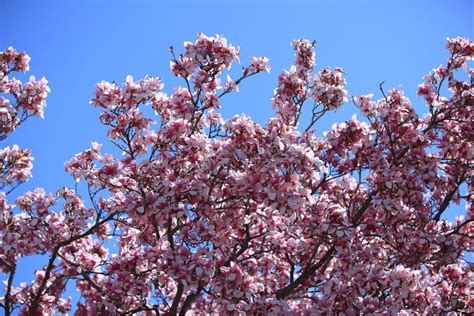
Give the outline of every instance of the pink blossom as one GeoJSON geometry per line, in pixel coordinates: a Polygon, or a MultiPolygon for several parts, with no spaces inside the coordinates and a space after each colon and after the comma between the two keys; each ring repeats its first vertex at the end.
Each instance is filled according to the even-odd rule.
{"type": "MultiPolygon", "coordinates": [[[[348,97],[342,68],[324,68],[315,73],[315,44],[304,39],[294,40],[295,62],[279,75],[272,103],[276,113],[264,126],[241,114],[225,120],[220,110],[225,95],[237,91],[241,82],[269,69],[267,58],[253,58],[239,78],[225,73],[238,58],[239,50],[222,37],[200,34],[195,43],[185,42],[183,55],[172,54],[171,72],[182,79],[183,85],[165,94],[160,78],[148,76],[140,80],[127,76],[124,84],[99,82],[91,103],[102,111],[99,117],[115,150],[108,153],[97,142],[65,163],[65,168],[79,184],[73,189],[62,187],[54,195],[40,188],[19,195],[14,205],[8,202],[8,193],[31,176],[32,160],[29,151],[13,146],[0,150],[1,183],[0,198],[0,268],[6,281],[1,306],[8,313],[18,309],[21,315],[67,313],[74,309],[77,315],[173,314],[309,315],[314,314],[369,315],[473,313],[473,271],[463,256],[473,247],[473,112],[472,70],[466,62],[472,55],[472,41],[460,38],[447,40],[451,58],[425,77],[417,92],[427,105],[427,115],[419,115],[403,90],[380,87],[380,95],[368,94],[352,98],[360,112],[344,122],[335,123],[328,132],[316,133],[312,130],[319,119],[344,105],[348,97]],[[33,280],[17,286],[15,273],[20,259],[41,254],[48,256],[48,262],[34,273],[33,280]],[[451,222],[445,219],[446,211],[453,205],[462,203],[466,212],[451,222]],[[80,293],[80,302],[73,302],[64,295],[72,281],[80,293]],[[309,126],[300,126],[301,116],[310,113],[309,126]],[[467,77],[453,75],[466,69],[467,77]]],[[[27,85],[5,76],[6,72],[27,69],[27,58],[10,49],[1,55],[2,68],[0,92],[12,95],[0,98],[0,119],[4,139],[27,115],[41,115],[48,89],[45,81],[32,79],[27,85]]]]}
{"type": "Polygon", "coordinates": [[[271,69],[269,65],[269,59],[266,57],[251,57],[251,63],[247,68],[249,73],[250,72],[255,72],[257,73],[262,71],[269,72],[270,72],[271,69]]]}

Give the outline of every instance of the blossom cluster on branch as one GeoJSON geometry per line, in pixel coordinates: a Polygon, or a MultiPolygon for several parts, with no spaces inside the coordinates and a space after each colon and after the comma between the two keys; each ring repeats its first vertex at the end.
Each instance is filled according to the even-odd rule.
{"type": "MultiPolygon", "coordinates": [[[[429,108],[426,116],[419,116],[406,96],[399,89],[381,90],[381,99],[375,100],[373,94],[352,97],[363,117],[355,116],[317,137],[314,127],[320,119],[349,100],[342,68],[325,68],[316,73],[315,43],[300,38],[292,43],[296,58],[293,64],[279,75],[272,103],[277,115],[262,125],[243,115],[224,120],[218,111],[227,95],[237,90],[247,78],[270,70],[267,57],[253,57],[234,81],[227,73],[239,58],[239,50],[221,36],[210,37],[200,33],[195,43],[185,42],[182,55],[171,48],[171,72],[184,82],[168,95],[160,78],[148,77],[137,81],[128,75],[124,84],[99,82],[91,103],[102,111],[98,120],[108,128],[107,136],[122,155],[106,154],[98,142],[66,162],[66,171],[88,188],[84,194],[66,187],[51,195],[40,189],[23,194],[13,205],[7,202],[9,190],[30,177],[31,161],[28,151],[12,147],[0,151],[3,192],[0,196],[0,268],[6,280],[0,304],[7,316],[18,309],[22,315],[64,313],[74,310],[76,315],[183,315],[187,314],[284,315],[369,314],[392,315],[474,313],[473,267],[463,255],[473,250],[474,226],[474,72],[467,63],[474,58],[474,42],[463,38],[448,39],[449,60],[427,76],[417,91],[429,108]],[[35,273],[35,279],[16,288],[13,283],[19,258],[46,253],[49,261],[35,273]],[[450,222],[442,215],[455,204],[465,205],[465,214],[450,222]],[[82,297],[76,303],[64,297],[67,284],[74,282],[82,297]],[[312,109],[307,127],[300,124],[304,106],[312,109]],[[468,80],[459,79],[458,72],[465,70],[468,80]],[[449,95],[441,94],[446,83],[449,95]]],[[[27,71],[28,58],[9,49],[2,56],[2,91],[15,97],[15,107],[2,97],[2,112],[11,113],[1,131],[7,136],[19,122],[18,115],[41,114],[48,89],[44,80],[22,86],[18,81],[5,79],[10,70],[27,71]]]]}
{"type": "Polygon", "coordinates": [[[0,140],[4,139],[21,123],[31,116],[39,116],[43,117],[44,109],[46,105],[45,100],[50,90],[44,77],[37,81],[33,75],[26,84],[17,79],[7,77],[13,72],[25,72],[29,70],[29,64],[30,58],[25,52],[18,52],[11,47],[0,53],[0,95],[0,125],[0,140]]]}

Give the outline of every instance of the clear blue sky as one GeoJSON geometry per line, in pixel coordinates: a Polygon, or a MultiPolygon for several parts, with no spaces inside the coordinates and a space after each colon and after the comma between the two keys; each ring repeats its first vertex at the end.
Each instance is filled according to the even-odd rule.
{"type": "MultiPolygon", "coordinates": [[[[88,104],[94,91],[94,84],[102,80],[123,82],[128,73],[139,79],[147,74],[163,78],[168,92],[179,83],[169,72],[169,55],[168,48],[171,44],[179,51],[184,41],[194,41],[197,32],[225,35],[231,43],[241,48],[241,60],[244,65],[252,55],[269,57],[272,72],[243,83],[239,93],[225,98],[223,112],[226,118],[244,112],[262,124],[272,115],[271,99],[279,71],[289,66],[294,57],[289,42],[300,37],[318,41],[317,58],[318,66],[339,66],[345,68],[350,96],[374,92],[378,97],[378,84],[384,80],[386,88],[400,86],[414,102],[419,113],[423,113],[425,109],[422,101],[415,98],[416,89],[423,75],[446,60],[447,54],[444,48],[447,37],[464,36],[474,38],[474,1],[441,1],[269,1],[159,1],[82,1],[0,0],[2,23],[0,30],[0,49],[11,46],[27,52],[32,58],[30,74],[47,77],[52,91],[49,97],[44,120],[31,119],[4,142],[2,146],[16,143],[23,147],[31,148],[34,158],[33,180],[18,189],[17,194],[38,186],[53,192],[64,185],[73,186],[74,182],[64,171],[64,162],[90,145],[91,140],[106,144],[105,131],[97,121],[99,111],[88,104]]],[[[328,129],[332,123],[349,118],[356,110],[349,104],[318,126],[320,131],[328,129]]],[[[31,276],[28,264],[19,276],[30,281],[31,276]]]]}

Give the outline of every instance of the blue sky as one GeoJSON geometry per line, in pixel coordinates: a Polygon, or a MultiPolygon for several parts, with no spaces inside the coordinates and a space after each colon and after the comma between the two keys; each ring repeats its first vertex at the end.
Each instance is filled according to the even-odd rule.
{"type": "MultiPolygon", "coordinates": [[[[105,131],[96,120],[100,111],[87,104],[94,92],[94,85],[101,80],[123,82],[129,73],[137,79],[149,74],[162,77],[168,92],[181,83],[169,73],[169,46],[173,45],[179,53],[184,41],[194,41],[198,32],[225,35],[231,43],[241,48],[241,60],[244,65],[252,55],[270,57],[271,74],[264,74],[243,83],[238,94],[231,95],[222,102],[224,117],[245,113],[262,124],[273,114],[270,101],[279,71],[289,66],[293,59],[293,53],[289,43],[295,38],[306,38],[317,41],[317,67],[338,66],[345,68],[350,96],[372,92],[378,97],[378,84],[385,80],[385,88],[401,87],[413,101],[419,114],[425,112],[422,100],[415,98],[417,86],[422,80],[423,75],[446,60],[448,54],[444,48],[447,37],[464,36],[474,38],[474,1],[441,1],[250,1],[82,1],[0,0],[2,23],[0,34],[0,50],[10,46],[26,51],[32,58],[30,74],[47,77],[52,91],[47,100],[45,119],[31,119],[4,142],[2,146],[17,144],[24,148],[30,148],[34,157],[33,179],[18,189],[17,194],[41,186],[52,192],[63,186],[74,186],[74,180],[64,172],[64,162],[90,145],[91,140],[106,143],[105,131]]],[[[348,119],[356,110],[348,103],[343,109],[330,115],[316,127],[320,132],[328,129],[332,123],[348,119]]],[[[19,274],[29,280],[29,268],[19,274]]]]}

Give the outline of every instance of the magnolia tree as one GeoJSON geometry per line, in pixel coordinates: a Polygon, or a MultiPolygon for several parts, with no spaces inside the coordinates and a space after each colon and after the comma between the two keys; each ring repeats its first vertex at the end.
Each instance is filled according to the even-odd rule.
{"type": "MultiPolygon", "coordinates": [[[[418,117],[407,97],[399,90],[380,91],[380,100],[373,100],[373,94],[352,97],[362,116],[336,125],[320,138],[313,129],[324,115],[342,106],[349,99],[342,68],[325,68],[314,74],[315,60],[314,43],[302,39],[292,42],[296,58],[290,68],[280,73],[272,104],[276,114],[262,126],[243,115],[224,120],[218,112],[224,96],[235,91],[245,79],[270,70],[266,57],[253,57],[238,79],[221,78],[238,58],[239,50],[220,36],[210,37],[200,34],[195,43],[185,42],[183,54],[172,53],[171,70],[184,84],[166,95],[160,78],[147,77],[137,81],[129,76],[123,86],[107,82],[98,83],[92,104],[102,110],[98,121],[108,127],[108,137],[123,155],[104,153],[98,143],[66,162],[66,169],[87,191],[63,188],[53,195],[37,189],[9,202],[6,195],[30,176],[31,160],[28,150],[7,147],[0,152],[1,180],[0,265],[5,281],[1,305],[5,314],[42,315],[72,311],[77,315],[186,315],[196,314],[275,315],[365,314],[400,315],[474,312],[473,267],[463,256],[472,250],[474,234],[474,70],[467,65],[474,57],[474,43],[465,38],[448,39],[447,48],[450,53],[447,63],[433,70],[418,87],[418,94],[427,105],[427,114],[418,117]],[[20,258],[46,253],[48,260],[31,282],[15,286],[15,274],[20,258]],[[450,222],[442,216],[454,203],[465,206],[465,214],[450,222]],[[81,295],[74,307],[64,288],[73,282],[81,295]],[[301,114],[310,113],[306,127],[299,123],[301,114]]],[[[6,76],[12,71],[27,71],[29,57],[10,48],[1,54],[1,80],[0,119],[2,140],[30,115],[42,115],[48,88],[44,79],[23,84],[6,76]]]]}

